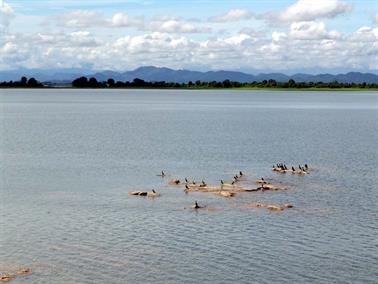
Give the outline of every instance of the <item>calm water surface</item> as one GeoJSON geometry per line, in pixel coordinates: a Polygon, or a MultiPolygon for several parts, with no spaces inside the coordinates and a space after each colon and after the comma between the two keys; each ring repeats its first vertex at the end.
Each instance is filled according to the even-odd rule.
{"type": "Polygon", "coordinates": [[[0,90],[0,153],[1,157],[0,204],[0,272],[13,271],[20,267],[30,267],[34,271],[31,275],[16,278],[12,283],[360,283],[378,283],[378,268],[378,94],[370,92],[313,92],[130,90],[0,90]],[[230,180],[239,169],[247,174],[246,187],[256,187],[251,181],[262,176],[272,178],[275,183],[289,185],[288,191],[256,193],[241,193],[230,200],[209,193],[184,193],[181,187],[167,186],[167,179],[176,178],[204,179],[211,184],[219,184],[219,179],[230,180]],[[308,176],[279,175],[271,171],[271,165],[279,162],[296,165],[307,163],[314,169],[308,176]],[[247,207],[255,200],[270,203],[291,203],[296,207],[280,212],[269,212],[264,209],[247,207]],[[155,199],[127,195],[130,190],[149,190],[154,188],[163,195],[155,199]],[[188,209],[194,200],[206,205],[208,209],[196,211],[188,209]],[[164,179],[156,176],[163,168],[170,176],[164,179]]]}

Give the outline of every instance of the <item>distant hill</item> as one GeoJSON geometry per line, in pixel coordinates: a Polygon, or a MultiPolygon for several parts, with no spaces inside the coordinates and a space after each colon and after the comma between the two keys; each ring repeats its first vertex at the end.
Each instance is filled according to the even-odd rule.
{"type": "Polygon", "coordinates": [[[87,70],[74,69],[66,70],[26,70],[0,71],[0,81],[19,80],[20,76],[34,77],[40,81],[69,82],[80,76],[93,77],[100,81],[106,81],[109,77],[117,81],[131,81],[136,78],[142,79],[146,81],[160,81],[184,83],[191,81],[194,82],[198,80],[203,81],[222,81],[227,80],[243,82],[251,82],[255,81],[259,82],[272,79],[281,82],[286,82],[290,79],[300,82],[322,82],[326,83],[336,81],[343,83],[378,83],[378,75],[371,73],[351,72],[344,74],[319,74],[315,75],[298,73],[290,76],[280,73],[263,73],[256,75],[249,74],[241,72],[229,71],[224,70],[203,72],[187,70],[178,70],[162,67],[144,66],[131,71],[119,72],[109,70],[94,73],[87,70]]]}

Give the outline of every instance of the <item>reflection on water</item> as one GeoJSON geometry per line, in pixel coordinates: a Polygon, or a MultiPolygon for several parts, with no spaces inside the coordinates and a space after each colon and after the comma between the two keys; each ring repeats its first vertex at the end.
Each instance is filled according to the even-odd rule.
{"type": "Polygon", "coordinates": [[[273,92],[149,90],[2,90],[1,95],[1,131],[0,272],[15,271],[21,267],[32,267],[32,274],[17,278],[12,283],[252,283],[292,282],[331,283],[374,283],[377,278],[377,174],[377,94],[366,92],[273,92]],[[289,186],[289,190],[258,193],[238,193],[234,198],[223,198],[212,193],[184,192],[181,187],[167,185],[168,179],[185,177],[219,186],[220,180],[230,181],[240,169],[247,174],[244,184],[253,188],[255,178],[271,178],[272,183],[289,186]],[[308,176],[272,173],[271,165],[280,162],[296,165],[307,163],[315,168],[308,176]],[[279,204],[292,203],[294,208],[278,212],[248,206],[258,201],[279,204]],[[134,190],[151,191],[154,187],[162,196],[156,199],[129,196],[128,192],[134,190]],[[194,210],[190,208],[194,200],[207,207],[203,210],[194,210]],[[165,179],[155,176],[163,169],[169,174],[165,179]]]}

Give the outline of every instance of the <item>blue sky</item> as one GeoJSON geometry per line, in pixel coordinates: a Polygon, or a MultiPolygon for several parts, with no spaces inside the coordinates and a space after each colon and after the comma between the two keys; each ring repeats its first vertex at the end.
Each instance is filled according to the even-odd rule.
{"type": "Polygon", "coordinates": [[[118,0],[27,0],[0,0],[0,70],[24,68],[89,68],[97,70],[111,69],[116,70],[129,70],[142,65],[164,66],[179,69],[184,68],[198,70],[217,70],[222,69],[247,71],[252,73],[278,71],[287,73],[302,72],[334,72],[359,71],[376,72],[378,65],[377,59],[378,49],[377,39],[378,35],[378,1],[372,0],[353,1],[349,0],[276,0],[222,1],[118,0]]]}

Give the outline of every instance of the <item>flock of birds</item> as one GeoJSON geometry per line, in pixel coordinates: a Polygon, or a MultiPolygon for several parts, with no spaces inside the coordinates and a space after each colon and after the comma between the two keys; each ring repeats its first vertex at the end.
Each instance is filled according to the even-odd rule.
{"type": "Polygon", "coordinates": [[[277,172],[284,173],[300,174],[301,175],[308,174],[308,169],[309,171],[308,165],[306,164],[302,167],[300,164],[296,170],[294,166],[291,166],[291,168],[289,168],[284,164],[280,163],[282,164],[277,164],[272,166],[272,170],[277,172]]]}
{"type": "MultiPolygon", "coordinates": [[[[172,186],[184,186],[183,191],[187,194],[190,192],[209,192],[220,196],[229,198],[234,196],[238,193],[245,192],[263,192],[269,190],[287,190],[289,186],[276,185],[272,184],[267,180],[263,178],[253,181],[259,186],[255,188],[248,188],[241,185],[244,180],[244,182],[248,181],[245,175],[241,170],[239,173],[233,176],[232,180],[228,183],[221,179],[219,186],[213,186],[209,185],[203,180],[200,182],[186,178],[182,179],[172,179],[167,183],[172,186]]],[[[294,166],[288,167],[283,162],[272,166],[272,171],[284,174],[288,173],[300,175],[304,175],[309,174],[309,168],[307,164],[303,166],[299,165],[296,169],[294,166]]],[[[265,204],[261,202],[256,202],[253,206],[258,207],[266,208],[270,210],[280,211],[287,208],[291,208],[294,206],[290,204],[277,205],[275,204],[265,204]]],[[[133,191],[129,192],[130,195],[154,197],[160,196],[160,194],[153,189],[151,192],[143,191],[133,191]]],[[[196,209],[205,208],[206,206],[199,205],[195,200],[191,208],[196,209]]],[[[163,171],[156,176],[164,178],[168,175],[163,171]]]]}

